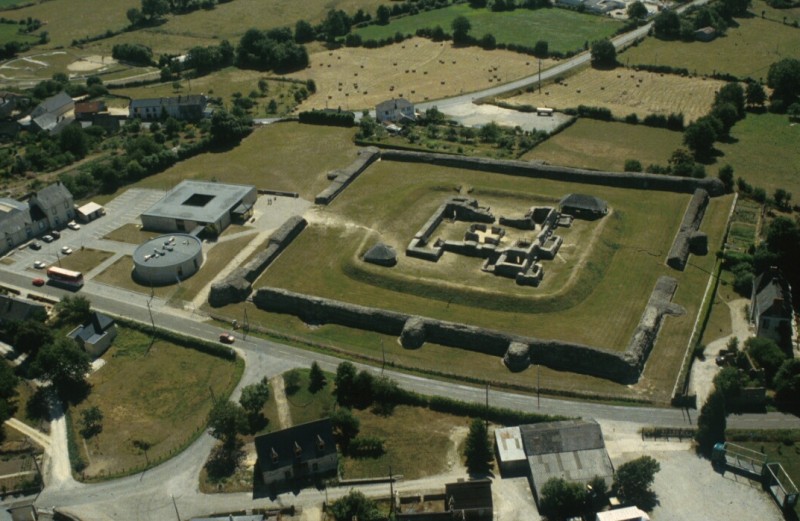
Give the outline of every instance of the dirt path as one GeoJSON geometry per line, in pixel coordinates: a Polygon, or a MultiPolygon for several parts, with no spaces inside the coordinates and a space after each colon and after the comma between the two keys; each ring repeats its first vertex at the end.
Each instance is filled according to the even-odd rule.
{"type": "Polygon", "coordinates": [[[14,418],[5,421],[5,425],[18,431],[26,436],[46,450],[50,448],[51,444],[50,437],[38,430],[14,418]]]}
{"type": "Polygon", "coordinates": [[[282,375],[278,375],[271,380],[271,383],[276,403],[278,414],[278,422],[282,430],[293,426],[289,407],[286,399],[285,386],[282,375]]]}
{"type": "Polygon", "coordinates": [[[697,396],[697,404],[699,409],[713,390],[713,380],[719,368],[715,363],[715,359],[720,350],[724,349],[731,338],[735,337],[739,339],[740,344],[751,335],[750,326],[745,312],[749,303],[749,299],[736,299],[726,304],[729,306],[733,334],[715,340],[707,345],[704,352],[705,356],[704,360],[695,360],[692,365],[689,390],[697,396]]]}
{"type": "MultiPolygon", "coordinates": [[[[197,295],[192,301],[195,310],[206,303],[212,284],[218,281],[224,280],[232,271],[241,266],[244,262],[269,236],[271,232],[267,231],[253,234],[250,242],[232,258],[224,268],[217,274],[215,278],[199,291],[197,295]]],[[[214,246],[214,248],[224,248],[225,241],[242,236],[238,234],[234,236],[227,237],[214,246]]]]}

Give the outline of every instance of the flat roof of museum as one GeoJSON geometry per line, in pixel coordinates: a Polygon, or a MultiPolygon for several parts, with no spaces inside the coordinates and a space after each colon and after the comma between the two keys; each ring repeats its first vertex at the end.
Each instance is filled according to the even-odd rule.
{"type": "Polygon", "coordinates": [[[152,217],[168,218],[206,223],[212,223],[217,221],[226,213],[234,209],[248,193],[254,189],[254,185],[243,185],[184,180],[167,193],[163,198],[142,214],[152,217]]]}
{"type": "Polygon", "coordinates": [[[137,247],[133,255],[135,265],[154,267],[162,267],[178,265],[189,259],[193,258],[202,248],[202,242],[197,238],[187,234],[166,234],[151,239],[137,247]]]}

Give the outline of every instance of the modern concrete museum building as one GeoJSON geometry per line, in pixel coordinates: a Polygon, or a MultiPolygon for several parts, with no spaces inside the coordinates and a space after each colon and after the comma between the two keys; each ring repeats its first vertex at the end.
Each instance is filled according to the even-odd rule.
{"type": "Polygon", "coordinates": [[[139,283],[149,286],[157,286],[171,284],[189,277],[198,271],[202,265],[203,259],[202,243],[197,237],[186,234],[174,234],[157,237],[142,244],[133,253],[134,269],[133,276],[139,283]]]}
{"type": "Polygon", "coordinates": [[[162,199],[141,215],[141,221],[144,229],[168,233],[179,232],[195,234],[204,229],[218,235],[233,221],[244,221],[249,218],[257,198],[256,186],[194,181],[183,181],[167,193],[162,199]]]}

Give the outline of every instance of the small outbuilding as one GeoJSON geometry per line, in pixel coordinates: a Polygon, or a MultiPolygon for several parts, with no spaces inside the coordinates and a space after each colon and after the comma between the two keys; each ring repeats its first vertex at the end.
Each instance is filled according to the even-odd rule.
{"type": "Polygon", "coordinates": [[[560,212],[571,215],[574,217],[592,220],[605,216],[608,212],[608,206],[607,202],[599,198],[589,195],[572,193],[561,199],[560,204],[560,212]]]}
{"type": "Polygon", "coordinates": [[[754,279],[750,308],[750,321],[756,326],[756,336],[770,338],[783,347],[787,347],[791,340],[792,332],[793,313],[791,291],[791,286],[777,267],[771,267],[754,279]]]}
{"type": "Polygon", "coordinates": [[[693,33],[695,40],[703,42],[709,42],[715,39],[717,35],[717,30],[710,26],[708,26],[698,29],[693,33]]]}
{"type": "Polygon", "coordinates": [[[100,217],[105,214],[105,210],[102,206],[94,202],[90,202],[76,209],[76,215],[77,219],[84,223],[87,223],[100,217]]]}
{"type": "Polygon", "coordinates": [[[631,506],[596,513],[595,521],[650,521],[650,518],[647,513],[635,506],[631,506]]]}
{"type": "Polygon", "coordinates": [[[364,261],[382,266],[391,267],[397,264],[397,253],[392,247],[383,243],[377,243],[364,254],[364,261]]]}
{"type": "Polygon", "coordinates": [[[186,234],[176,234],[172,235],[163,235],[150,240],[142,244],[134,251],[133,258],[134,265],[133,276],[137,282],[149,286],[174,284],[191,276],[199,270],[203,262],[203,256],[202,243],[197,237],[186,234]]]}
{"type": "Polygon", "coordinates": [[[502,474],[511,476],[516,475],[524,475],[528,469],[527,457],[525,453],[521,432],[519,426],[513,426],[511,427],[498,428],[494,430],[495,438],[495,453],[499,468],[502,474]]]}
{"type": "Polygon", "coordinates": [[[100,357],[110,346],[117,334],[116,326],[113,319],[104,314],[97,312],[93,312],[89,321],[82,325],[77,327],[68,333],[68,337],[73,339],[93,357],[100,357]]]}

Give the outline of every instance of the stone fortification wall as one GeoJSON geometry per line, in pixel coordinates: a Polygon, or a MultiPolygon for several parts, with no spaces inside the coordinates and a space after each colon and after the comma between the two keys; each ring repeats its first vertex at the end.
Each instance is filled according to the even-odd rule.
{"type": "Polygon", "coordinates": [[[572,343],[550,340],[542,340],[469,325],[443,321],[346,303],[297,293],[277,288],[260,288],[252,300],[259,308],[269,311],[295,315],[310,323],[332,323],[399,336],[405,347],[416,348],[427,342],[480,352],[503,358],[512,343],[529,345],[531,361],[559,370],[577,372],[625,383],[635,381],[638,377],[638,369],[628,361],[624,354],[572,343]]]}
{"type": "Polygon", "coordinates": [[[699,229],[709,200],[709,194],[705,190],[698,188],[694,193],[688,205],[678,232],[668,254],[666,262],[672,268],[682,271],[685,267],[690,252],[690,248],[692,237],[699,229]]]}
{"type": "Polygon", "coordinates": [[[328,173],[327,177],[332,180],[330,185],[315,197],[315,204],[327,205],[343,190],[365,170],[370,165],[375,161],[380,158],[380,150],[374,147],[369,147],[359,151],[358,156],[354,162],[345,168],[328,173]]]}
{"type": "Polygon", "coordinates": [[[252,290],[252,284],[266,268],[307,225],[306,220],[299,216],[292,216],[281,227],[272,234],[268,240],[266,248],[243,266],[238,267],[222,281],[213,283],[210,290],[208,300],[211,307],[220,307],[231,303],[242,302],[249,296],[252,290]]]}
{"type": "MultiPolygon", "coordinates": [[[[415,235],[406,248],[406,255],[435,262],[439,260],[445,249],[444,244],[437,241],[433,246],[428,246],[431,236],[445,218],[452,218],[463,221],[473,221],[492,224],[495,220],[488,208],[479,207],[477,200],[463,197],[451,197],[441,204],[415,235]]],[[[453,243],[448,246],[453,252],[458,246],[453,243]]],[[[479,253],[472,256],[484,256],[479,253]]]]}
{"type": "Polygon", "coordinates": [[[425,163],[434,165],[475,170],[521,176],[587,184],[595,184],[615,187],[691,193],[698,188],[704,188],[712,197],[725,194],[723,183],[715,178],[700,179],[639,173],[623,173],[594,171],[514,160],[501,160],[473,157],[467,157],[414,151],[384,150],[380,153],[382,158],[388,160],[425,163]]]}
{"type": "Polygon", "coordinates": [[[629,363],[641,371],[655,343],[664,316],[668,314],[673,315],[680,315],[686,312],[683,307],[671,302],[678,284],[676,279],[666,276],[659,277],[638,325],[633,334],[625,353],[625,357],[629,363]]]}

